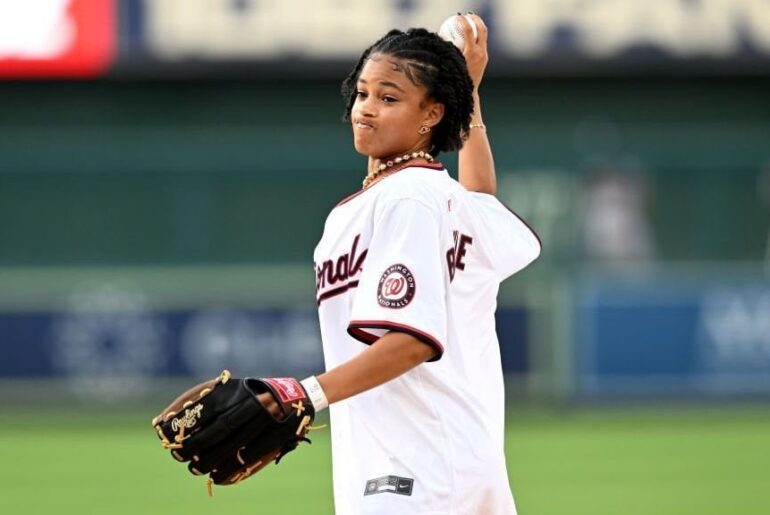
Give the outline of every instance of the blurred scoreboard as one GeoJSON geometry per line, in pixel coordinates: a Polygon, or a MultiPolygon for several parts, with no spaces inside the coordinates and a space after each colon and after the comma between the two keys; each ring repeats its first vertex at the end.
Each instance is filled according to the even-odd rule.
{"type": "Polygon", "coordinates": [[[251,75],[255,70],[312,75],[343,72],[361,51],[390,29],[417,26],[435,28],[450,13],[472,10],[484,16],[491,30],[492,73],[496,75],[621,73],[700,70],[751,73],[770,72],[770,0],[622,0],[432,0],[410,1],[384,0],[47,0],[0,0],[0,77],[92,77],[108,72],[119,75],[174,74],[184,76],[227,72],[251,75]]]}

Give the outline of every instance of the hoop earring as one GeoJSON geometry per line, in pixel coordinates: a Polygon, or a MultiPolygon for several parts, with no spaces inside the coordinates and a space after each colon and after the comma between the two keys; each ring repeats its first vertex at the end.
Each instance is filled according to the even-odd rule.
{"type": "Polygon", "coordinates": [[[419,128],[418,133],[422,135],[426,134],[431,131],[431,128],[427,126],[424,125],[419,128]]]}

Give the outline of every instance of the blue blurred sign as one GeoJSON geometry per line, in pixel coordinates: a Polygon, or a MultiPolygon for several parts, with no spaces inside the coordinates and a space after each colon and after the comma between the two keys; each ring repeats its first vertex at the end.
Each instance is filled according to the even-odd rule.
{"type": "Polygon", "coordinates": [[[711,280],[699,282],[656,280],[636,283],[600,281],[583,284],[578,290],[575,316],[578,333],[576,348],[577,390],[582,395],[610,395],[643,394],[674,396],[701,395],[770,394],[770,283],[732,283],[711,280]]]}
{"type": "Polygon", "coordinates": [[[219,309],[176,311],[113,310],[84,310],[55,313],[0,313],[0,331],[4,352],[0,365],[0,377],[93,376],[128,377],[163,375],[186,375],[205,376],[216,375],[224,368],[230,368],[238,374],[261,375],[313,373],[323,369],[322,352],[315,310],[261,310],[219,309]]]}
{"type": "MultiPolygon", "coordinates": [[[[192,375],[200,378],[215,375],[228,367],[237,375],[306,375],[324,370],[321,341],[316,311],[312,309],[270,309],[216,308],[170,311],[151,310],[123,292],[112,292],[106,296],[58,312],[0,313],[0,343],[4,352],[0,364],[0,377],[37,377],[106,378],[132,380],[143,377],[192,375]]],[[[509,371],[524,372],[529,366],[526,348],[527,312],[522,308],[500,310],[497,320],[500,336],[503,366],[509,371]]]]}

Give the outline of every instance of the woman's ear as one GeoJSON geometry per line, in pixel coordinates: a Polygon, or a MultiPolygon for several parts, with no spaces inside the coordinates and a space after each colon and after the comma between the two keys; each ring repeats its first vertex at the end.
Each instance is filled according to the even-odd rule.
{"type": "Polygon", "coordinates": [[[426,108],[426,116],[423,125],[427,126],[432,128],[439,124],[443,118],[445,111],[445,107],[443,103],[435,102],[430,102],[426,108]]]}

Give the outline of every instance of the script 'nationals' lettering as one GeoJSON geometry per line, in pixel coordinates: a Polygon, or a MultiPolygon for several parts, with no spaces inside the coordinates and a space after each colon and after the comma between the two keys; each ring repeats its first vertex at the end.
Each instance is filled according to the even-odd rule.
{"type": "MultiPolygon", "coordinates": [[[[353,240],[349,251],[335,258],[325,260],[319,264],[315,264],[316,278],[316,290],[318,303],[326,299],[344,292],[358,285],[357,275],[363,270],[363,265],[369,249],[359,250],[361,235],[357,234],[353,240]]],[[[453,281],[457,270],[464,271],[466,266],[465,259],[469,247],[473,244],[473,238],[454,230],[454,246],[446,252],[447,269],[450,281],[453,281]]]]}
{"type": "Polygon", "coordinates": [[[364,261],[368,251],[365,249],[357,256],[360,234],[355,236],[350,251],[336,258],[323,261],[320,265],[316,263],[316,293],[341,281],[346,281],[354,277],[362,270],[364,261]]]}

